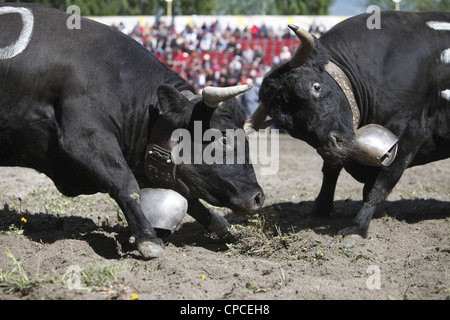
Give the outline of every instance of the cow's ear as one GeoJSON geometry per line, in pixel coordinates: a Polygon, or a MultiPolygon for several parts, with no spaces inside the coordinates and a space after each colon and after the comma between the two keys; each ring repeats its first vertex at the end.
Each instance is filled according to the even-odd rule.
{"type": "Polygon", "coordinates": [[[161,85],[158,89],[159,106],[159,110],[165,115],[174,116],[182,114],[186,112],[191,103],[190,101],[177,90],[173,87],[169,85],[161,85]]]}

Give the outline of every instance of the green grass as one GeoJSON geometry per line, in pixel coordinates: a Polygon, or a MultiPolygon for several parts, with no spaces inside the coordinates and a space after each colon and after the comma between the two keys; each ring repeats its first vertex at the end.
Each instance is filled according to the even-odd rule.
{"type": "Polygon", "coordinates": [[[11,264],[11,269],[7,270],[0,269],[0,290],[7,294],[14,294],[25,295],[29,294],[31,290],[50,284],[55,284],[67,287],[68,289],[101,292],[105,294],[110,298],[126,297],[131,296],[130,290],[124,284],[119,274],[126,270],[119,266],[104,265],[102,266],[93,266],[83,269],[77,265],[71,265],[63,276],[57,274],[53,276],[39,274],[39,264],[34,275],[31,275],[24,270],[23,266],[26,260],[24,259],[19,260],[9,251],[4,252],[11,264]]]}
{"type": "Polygon", "coordinates": [[[243,224],[234,224],[229,231],[237,236],[238,240],[234,243],[228,243],[227,246],[229,250],[228,254],[237,256],[244,255],[263,257],[279,257],[282,259],[294,260],[298,259],[300,249],[308,240],[303,238],[296,232],[282,232],[280,228],[277,224],[278,220],[278,215],[270,210],[256,215],[249,219],[243,224]]]}
{"type": "Polygon", "coordinates": [[[44,278],[39,275],[39,264],[34,276],[29,276],[22,266],[26,259],[17,260],[11,252],[8,251],[4,253],[11,261],[12,265],[12,269],[8,271],[0,270],[0,286],[4,291],[6,293],[20,293],[24,295],[28,293],[32,289],[54,281],[54,279],[44,278]]]}

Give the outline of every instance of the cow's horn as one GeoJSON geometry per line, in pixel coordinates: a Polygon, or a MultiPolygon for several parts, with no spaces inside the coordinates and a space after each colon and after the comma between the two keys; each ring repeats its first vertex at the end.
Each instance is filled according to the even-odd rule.
{"type": "Polygon", "coordinates": [[[249,84],[247,85],[242,85],[223,88],[218,87],[214,87],[208,86],[203,89],[202,94],[205,104],[210,107],[215,108],[219,107],[222,102],[235,97],[238,95],[243,93],[251,89],[253,85],[249,84]]]}
{"type": "Polygon", "coordinates": [[[311,53],[314,47],[314,39],[312,35],[307,31],[289,23],[289,28],[295,33],[300,40],[300,44],[290,61],[290,65],[294,68],[298,67],[304,64],[307,59],[311,53]]]}
{"type": "Polygon", "coordinates": [[[245,123],[244,126],[244,130],[246,134],[249,134],[253,130],[257,130],[266,128],[266,127],[271,125],[271,122],[266,122],[266,124],[265,125],[265,120],[268,115],[268,113],[266,109],[262,103],[261,103],[255,111],[245,123]]]}

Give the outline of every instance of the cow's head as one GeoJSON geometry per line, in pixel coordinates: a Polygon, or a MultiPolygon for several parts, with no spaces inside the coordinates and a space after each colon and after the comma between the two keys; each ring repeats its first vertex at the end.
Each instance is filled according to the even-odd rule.
{"type": "Polygon", "coordinates": [[[170,85],[161,85],[158,90],[160,116],[152,131],[150,142],[154,142],[173,152],[175,163],[173,178],[176,182],[177,190],[187,198],[195,198],[202,199],[215,206],[228,207],[238,214],[253,214],[263,206],[264,200],[264,194],[257,181],[254,169],[249,159],[249,146],[242,129],[245,122],[245,113],[235,96],[250,89],[249,85],[226,88],[205,88],[202,96],[194,94],[188,90],[180,92],[170,85]],[[223,151],[220,155],[214,154],[219,150],[223,151]],[[218,161],[221,156],[223,161],[218,161]]]}
{"type": "MultiPolygon", "coordinates": [[[[260,121],[269,114],[278,126],[284,129],[292,136],[303,140],[315,148],[326,162],[336,164],[343,162],[347,157],[354,134],[351,108],[347,99],[340,87],[324,68],[330,60],[327,50],[322,48],[315,38],[307,32],[291,25],[290,27],[300,39],[301,43],[291,60],[271,71],[264,79],[260,92],[261,105],[258,111],[260,121]]],[[[254,121],[253,125],[256,130],[260,124],[254,121]]]]}

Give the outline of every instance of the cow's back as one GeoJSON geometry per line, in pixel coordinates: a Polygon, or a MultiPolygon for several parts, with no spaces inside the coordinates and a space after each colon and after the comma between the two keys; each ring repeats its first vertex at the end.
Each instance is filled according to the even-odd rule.
{"type": "Polygon", "coordinates": [[[374,16],[365,14],[348,19],[334,27],[318,41],[327,49],[333,60],[342,66],[352,82],[362,115],[362,124],[379,123],[394,129],[408,122],[417,121],[418,130],[422,127],[425,133],[423,148],[418,152],[413,165],[425,163],[435,160],[450,157],[450,83],[450,13],[429,12],[423,13],[391,12],[381,12],[379,19],[381,29],[370,29],[374,16]]]}
{"type": "Polygon", "coordinates": [[[416,81],[425,81],[450,85],[450,64],[441,62],[441,55],[445,50],[450,48],[450,13],[427,12],[423,13],[391,12],[381,12],[379,29],[370,29],[373,15],[365,14],[350,18],[337,25],[322,37],[320,41],[329,51],[332,57],[352,71],[358,74],[358,78],[372,84],[372,89],[387,88],[382,84],[392,85],[394,90],[408,89],[415,86],[416,81]],[[432,22],[446,22],[440,28],[432,22]]]}
{"type": "Polygon", "coordinates": [[[181,78],[166,67],[141,45],[121,32],[86,18],[81,18],[80,28],[70,29],[67,23],[71,15],[43,5],[31,4],[2,4],[0,8],[0,165],[13,165],[31,167],[52,176],[52,171],[58,159],[58,137],[62,121],[96,122],[91,126],[108,130],[114,130],[123,148],[130,151],[131,146],[141,133],[138,129],[147,125],[144,120],[148,121],[148,107],[157,103],[157,94],[156,89],[161,83],[179,81],[181,78]],[[8,52],[1,49],[9,48],[8,52]]]}
{"type": "MultiPolygon", "coordinates": [[[[45,79],[45,74],[55,74],[52,70],[57,69],[58,73],[62,78],[58,82],[68,81],[72,85],[82,76],[85,85],[100,84],[117,84],[116,80],[127,71],[136,75],[146,75],[146,81],[153,78],[147,75],[149,71],[158,71],[154,68],[164,69],[163,65],[141,45],[126,35],[107,26],[81,17],[80,28],[70,29],[67,25],[70,15],[46,6],[33,4],[12,4],[19,9],[23,7],[31,12],[34,20],[32,24],[32,35],[24,50],[15,57],[4,59],[0,56],[0,74],[5,75],[9,81],[11,76],[7,71],[11,71],[29,79],[29,86],[33,86],[45,79]]],[[[7,31],[0,33],[0,48],[6,46],[19,37],[24,25],[19,14],[5,14],[0,16],[0,29],[7,31]]],[[[29,91],[21,81],[25,93],[29,91]]],[[[112,92],[118,88],[111,88],[112,92]]]]}

